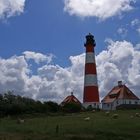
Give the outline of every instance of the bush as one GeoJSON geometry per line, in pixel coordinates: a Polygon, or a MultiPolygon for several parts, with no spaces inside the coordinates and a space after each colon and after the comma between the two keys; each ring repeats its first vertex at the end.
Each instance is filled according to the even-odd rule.
{"type": "Polygon", "coordinates": [[[68,103],[64,104],[64,106],[62,108],[63,111],[69,113],[73,113],[80,112],[82,107],[81,106],[80,104],[72,103],[68,103]]]}
{"type": "Polygon", "coordinates": [[[46,112],[58,112],[60,109],[59,105],[57,103],[50,101],[46,102],[44,102],[44,108],[46,112]]]}

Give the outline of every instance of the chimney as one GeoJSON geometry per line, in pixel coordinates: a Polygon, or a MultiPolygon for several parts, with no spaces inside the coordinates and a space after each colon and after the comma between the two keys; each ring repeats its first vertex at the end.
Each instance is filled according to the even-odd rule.
{"type": "Polygon", "coordinates": [[[119,87],[122,86],[122,81],[118,81],[118,85],[119,87]]]}

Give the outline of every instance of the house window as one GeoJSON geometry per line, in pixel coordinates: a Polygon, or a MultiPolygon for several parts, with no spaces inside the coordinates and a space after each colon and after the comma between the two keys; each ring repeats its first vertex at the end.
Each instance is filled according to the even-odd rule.
{"type": "Polygon", "coordinates": [[[118,100],[117,102],[116,100],[116,104],[119,104],[118,100]]]}
{"type": "Polygon", "coordinates": [[[107,104],[107,107],[111,106],[109,105],[111,104],[107,104]]]}
{"type": "Polygon", "coordinates": [[[131,104],[131,101],[129,101],[129,104],[131,104]]]}
{"type": "Polygon", "coordinates": [[[135,104],[138,104],[137,100],[136,102],[135,100],[135,104]]]}
{"type": "Polygon", "coordinates": [[[117,93],[113,93],[109,95],[110,98],[114,98],[118,96],[118,94],[117,93]]]}

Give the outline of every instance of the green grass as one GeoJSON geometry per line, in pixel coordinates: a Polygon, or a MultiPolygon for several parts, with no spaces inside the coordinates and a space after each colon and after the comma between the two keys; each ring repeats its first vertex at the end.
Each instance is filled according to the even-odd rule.
{"type": "Polygon", "coordinates": [[[129,116],[134,115],[135,115],[136,111],[140,113],[140,110],[134,110],[128,111],[130,110],[126,111],[119,111],[111,112],[110,116],[106,116],[105,112],[85,113],[74,114],[63,116],[50,116],[30,117],[26,117],[25,119],[25,123],[21,124],[17,124],[17,119],[11,118],[4,118],[0,120],[0,140],[140,140],[140,117],[136,117],[132,118],[129,116]],[[113,113],[118,113],[119,115],[118,119],[114,119],[111,117],[113,113]],[[84,121],[85,116],[86,117],[90,117],[90,121],[84,121]]]}

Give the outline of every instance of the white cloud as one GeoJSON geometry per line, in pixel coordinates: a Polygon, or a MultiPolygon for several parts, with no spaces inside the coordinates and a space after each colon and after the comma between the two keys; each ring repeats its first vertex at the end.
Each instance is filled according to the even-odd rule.
{"type": "MultiPolygon", "coordinates": [[[[70,56],[71,65],[68,67],[63,67],[56,65],[47,64],[41,67],[38,67],[36,75],[32,74],[32,71],[27,60],[24,55],[18,56],[14,56],[8,59],[0,58],[0,78],[1,76],[0,85],[0,94],[6,90],[14,90],[16,94],[18,94],[40,100],[50,100],[60,102],[68,95],[69,95],[71,91],[74,91],[74,94],[82,101],[83,96],[84,72],[85,54],[81,54],[76,56],[70,56]]],[[[135,46],[131,43],[126,41],[112,41],[111,39],[107,41],[108,45],[107,49],[103,51],[96,56],[97,71],[98,75],[98,80],[100,95],[102,97],[107,94],[107,93],[112,87],[116,85],[118,80],[122,80],[134,93],[140,96],[140,85],[139,87],[140,79],[140,43],[135,46]]]]}
{"type": "Polygon", "coordinates": [[[12,90],[17,94],[18,94],[36,99],[43,100],[51,100],[59,102],[63,100],[66,96],[70,94],[71,91],[74,91],[75,94],[81,101],[82,99],[83,82],[84,62],[84,55],[82,54],[78,56],[72,56],[71,55],[70,60],[72,64],[70,67],[66,67],[64,68],[58,65],[53,65],[47,64],[41,67],[39,67],[37,71],[38,71],[37,75],[32,74],[32,70],[30,69],[29,64],[27,60],[24,56],[14,56],[8,59],[0,59],[0,66],[1,64],[0,71],[0,78],[1,76],[0,85],[0,93],[2,93],[8,90],[12,90]]]}
{"type": "Polygon", "coordinates": [[[46,96],[46,91],[50,96],[48,97],[52,97],[49,99],[53,100],[61,101],[73,91],[74,91],[74,94],[82,101],[83,84],[84,80],[83,81],[84,65],[84,54],[80,54],[82,55],[75,56],[71,56],[70,59],[70,60],[72,64],[70,67],[63,68],[58,65],[46,65],[38,69],[38,73],[40,77],[45,80],[43,85],[41,89],[40,87],[40,92],[44,94],[42,94],[38,97],[40,98],[44,98],[42,97],[46,96]]]}
{"type": "Polygon", "coordinates": [[[131,26],[135,26],[140,24],[140,20],[139,19],[135,19],[131,21],[131,26]]]}
{"type": "Polygon", "coordinates": [[[118,34],[119,34],[123,37],[125,37],[127,34],[128,30],[125,28],[120,28],[117,30],[118,34]]]}
{"type": "Polygon", "coordinates": [[[28,79],[28,75],[30,71],[28,68],[28,65],[23,56],[14,56],[8,59],[0,59],[0,66],[1,64],[0,71],[0,78],[1,76],[0,85],[0,91],[3,92],[7,90],[12,90],[21,92],[23,95],[24,91],[24,90],[26,86],[26,80],[28,79]]]}
{"type": "Polygon", "coordinates": [[[55,55],[49,54],[50,55],[45,55],[41,53],[38,53],[30,51],[27,51],[23,52],[24,55],[27,60],[33,59],[38,65],[40,62],[44,62],[49,63],[51,62],[54,56],[55,55]]]}
{"type": "Polygon", "coordinates": [[[6,18],[8,18],[12,16],[19,15],[22,13],[23,13],[25,5],[25,0],[0,0],[0,17],[1,19],[6,18]]]}
{"type": "Polygon", "coordinates": [[[82,17],[92,17],[90,16],[96,17],[102,20],[104,20],[111,17],[118,15],[120,15],[124,12],[127,12],[133,9],[133,5],[132,7],[131,2],[135,3],[137,1],[133,0],[64,0],[65,4],[64,10],[68,12],[70,15],[74,15],[82,17]]]}
{"type": "Polygon", "coordinates": [[[98,74],[99,84],[101,96],[104,96],[112,87],[116,85],[118,80],[121,80],[128,85],[129,88],[136,94],[140,96],[138,90],[140,90],[139,84],[140,80],[140,52],[138,49],[138,44],[136,48],[129,42],[125,41],[119,41],[113,42],[115,41],[109,41],[108,44],[108,49],[100,53],[97,57],[97,62],[98,74]]]}
{"type": "Polygon", "coordinates": [[[131,21],[131,25],[134,29],[135,27],[135,29],[140,35],[140,20],[136,18],[137,19],[135,19],[131,21]]]}

